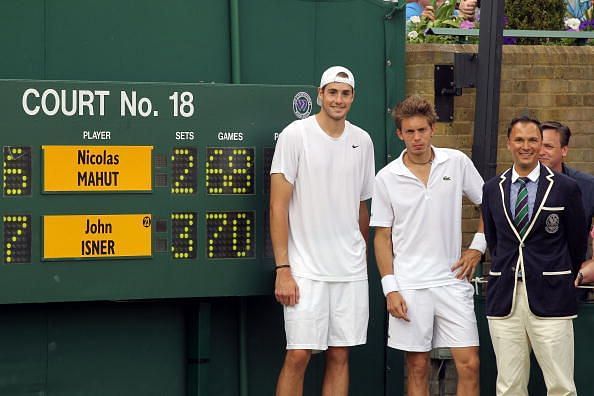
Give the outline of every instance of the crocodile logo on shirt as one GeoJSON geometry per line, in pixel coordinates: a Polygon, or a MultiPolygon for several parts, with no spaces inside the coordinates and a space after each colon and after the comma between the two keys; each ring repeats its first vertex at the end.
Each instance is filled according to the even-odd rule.
{"type": "Polygon", "coordinates": [[[451,181],[451,177],[447,176],[443,176],[443,179],[441,180],[447,181],[451,181]]]}

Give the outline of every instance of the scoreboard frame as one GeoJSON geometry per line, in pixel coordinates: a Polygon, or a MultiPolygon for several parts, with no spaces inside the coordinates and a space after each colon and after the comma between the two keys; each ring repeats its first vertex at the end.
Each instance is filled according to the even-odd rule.
{"type": "Polygon", "coordinates": [[[0,125],[4,178],[2,183],[0,240],[4,241],[0,249],[3,260],[0,264],[0,304],[67,301],[116,300],[261,295],[273,293],[273,261],[268,232],[268,169],[277,136],[289,122],[312,115],[316,87],[295,86],[11,80],[0,80],[0,125]],[[112,185],[86,192],[72,184],[72,175],[79,171],[118,172],[118,176],[145,177],[148,168],[150,188],[122,188],[112,185]],[[115,215],[150,216],[150,254],[117,256],[117,249],[137,236],[136,231],[106,220],[115,215]],[[29,149],[30,162],[25,165],[28,189],[25,194],[6,194],[6,181],[13,168],[6,159],[12,148],[29,149]],[[86,256],[73,254],[44,257],[44,244],[49,243],[63,252],[72,239],[79,243],[82,238],[114,241],[103,249],[97,241],[95,250],[114,254],[86,256]],[[19,219],[27,218],[28,254],[20,254],[27,262],[7,262],[7,237],[12,240],[19,219]],[[83,149],[104,156],[83,164],[64,157],[54,164],[46,162],[44,152],[60,147],[71,153],[83,149]],[[44,219],[77,215],[78,226],[53,226],[51,236],[44,235],[44,219]],[[140,160],[124,160],[130,147],[150,148],[149,165],[140,160]],[[73,188],[45,189],[44,171],[51,165],[53,179],[73,188]]]}

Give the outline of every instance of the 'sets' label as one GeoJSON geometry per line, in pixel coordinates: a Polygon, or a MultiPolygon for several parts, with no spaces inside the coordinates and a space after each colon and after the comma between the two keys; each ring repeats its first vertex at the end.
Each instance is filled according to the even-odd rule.
{"type": "Polygon", "coordinates": [[[132,257],[142,257],[151,256],[151,240],[152,218],[151,214],[109,214],[105,215],[49,215],[43,216],[43,259],[73,259],[96,258],[132,257]]]}

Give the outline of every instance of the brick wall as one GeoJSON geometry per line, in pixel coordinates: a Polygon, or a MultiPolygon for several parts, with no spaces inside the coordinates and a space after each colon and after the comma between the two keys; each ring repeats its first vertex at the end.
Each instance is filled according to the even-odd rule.
{"type": "MultiPolygon", "coordinates": [[[[511,165],[511,157],[506,147],[506,128],[512,117],[527,113],[543,121],[556,120],[566,124],[571,128],[572,134],[567,162],[570,166],[594,174],[594,46],[572,47],[550,46],[504,46],[500,94],[500,110],[498,138],[498,174],[511,165]]],[[[418,94],[434,103],[434,64],[454,64],[454,52],[478,52],[477,45],[459,45],[419,44],[407,46],[406,87],[407,95],[418,94]]],[[[470,155],[473,141],[475,98],[476,89],[464,88],[463,95],[454,98],[454,121],[446,123],[438,123],[433,141],[436,146],[456,148],[470,155]]],[[[478,219],[478,210],[466,200],[463,210],[463,246],[467,247],[475,231],[478,219]]],[[[452,360],[445,360],[446,374],[444,387],[446,395],[455,395],[456,372],[452,360]]],[[[431,395],[439,395],[439,386],[432,380],[431,395]]],[[[431,379],[438,378],[437,363],[433,361],[431,379]]],[[[483,271],[489,271],[487,265],[483,271]]]]}
{"type": "MultiPolygon", "coordinates": [[[[572,129],[572,135],[567,163],[572,167],[594,174],[594,46],[573,47],[553,46],[504,46],[500,95],[500,114],[498,148],[498,173],[510,166],[511,158],[506,148],[506,128],[511,118],[527,112],[543,121],[556,120],[565,123],[572,129]]],[[[418,94],[434,102],[433,68],[435,64],[453,64],[455,52],[478,52],[477,45],[462,45],[419,44],[407,46],[406,94],[418,94]]],[[[433,141],[436,146],[457,148],[470,155],[473,139],[475,100],[476,89],[465,88],[462,95],[454,98],[454,121],[447,123],[438,123],[433,141]]],[[[476,227],[479,212],[467,203],[463,212],[463,246],[468,246],[476,227]]]]}

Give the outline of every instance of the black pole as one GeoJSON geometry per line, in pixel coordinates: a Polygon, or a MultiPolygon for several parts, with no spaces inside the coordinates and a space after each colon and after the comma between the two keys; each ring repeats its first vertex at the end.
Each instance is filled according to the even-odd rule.
{"type": "Polygon", "coordinates": [[[504,0],[488,0],[481,3],[480,16],[479,51],[478,63],[475,120],[472,153],[472,159],[477,169],[486,181],[495,175],[497,163],[497,146],[499,110],[503,31],[504,5],[504,0]]]}

